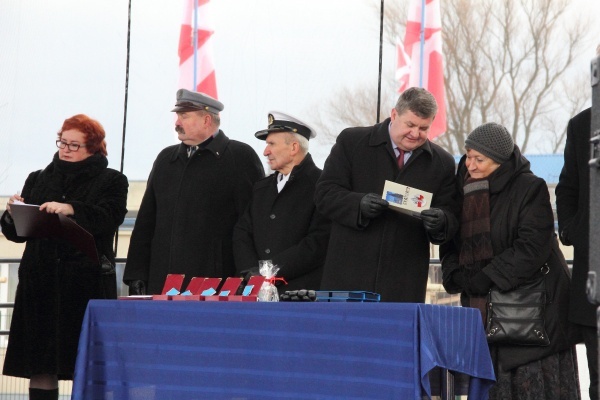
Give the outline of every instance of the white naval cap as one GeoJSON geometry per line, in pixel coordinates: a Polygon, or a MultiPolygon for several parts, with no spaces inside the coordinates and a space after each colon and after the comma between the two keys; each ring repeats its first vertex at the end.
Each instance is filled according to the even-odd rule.
{"type": "Polygon", "coordinates": [[[304,122],[290,115],[277,111],[271,111],[268,115],[268,128],[255,133],[255,137],[262,140],[265,140],[269,133],[278,132],[286,132],[297,133],[308,139],[314,138],[316,135],[316,131],[304,122]]]}

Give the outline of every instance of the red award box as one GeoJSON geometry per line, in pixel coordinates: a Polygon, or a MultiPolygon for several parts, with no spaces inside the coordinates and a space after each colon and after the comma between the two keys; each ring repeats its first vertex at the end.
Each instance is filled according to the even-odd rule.
{"type": "Polygon", "coordinates": [[[213,289],[215,292],[221,281],[221,278],[213,278],[195,277],[191,279],[191,280],[184,294],[173,296],[172,300],[177,301],[197,301],[204,300],[204,298],[201,294],[207,290],[213,289]]]}
{"type": "Polygon", "coordinates": [[[244,278],[238,277],[228,277],[222,287],[221,287],[218,295],[205,296],[205,301],[227,301],[230,295],[235,295],[243,279],[244,278]]]}
{"type": "Polygon", "coordinates": [[[229,301],[248,302],[256,302],[257,300],[258,293],[266,277],[260,275],[250,277],[242,295],[237,295],[229,296],[229,301]]]}
{"type": "Polygon", "coordinates": [[[174,289],[178,292],[180,292],[183,282],[185,275],[183,274],[168,274],[165,281],[161,295],[153,295],[151,300],[171,300],[173,295],[169,295],[168,292],[174,289]]]}

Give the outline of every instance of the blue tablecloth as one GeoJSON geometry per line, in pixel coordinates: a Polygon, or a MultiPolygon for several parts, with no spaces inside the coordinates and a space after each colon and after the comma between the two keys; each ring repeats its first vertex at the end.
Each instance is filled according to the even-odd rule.
{"type": "Polygon", "coordinates": [[[437,366],[471,375],[469,393],[470,399],[487,399],[487,392],[495,377],[478,309],[417,304],[385,303],[259,303],[96,300],[89,303],[83,324],[77,359],[72,399],[142,399],[146,400],[191,399],[421,399],[422,393],[429,393],[428,371],[437,366]]]}

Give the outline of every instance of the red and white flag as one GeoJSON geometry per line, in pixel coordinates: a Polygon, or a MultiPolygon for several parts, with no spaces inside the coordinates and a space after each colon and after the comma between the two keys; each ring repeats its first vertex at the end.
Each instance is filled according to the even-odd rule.
{"type": "Polygon", "coordinates": [[[185,0],[185,9],[180,34],[179,47],[180,69],[179,84],[178,88],[183,88],[205,93],[216,99],[217,99],[217,90],[215,73],[212,54],[212,42],[211,38],[214,31],[211,27],[209,19],[210,13],[209,0],[185,0]],[[196,54],[194,54],[194,26],[197,26],[196,54]],[[195,18],[194,11],[197,2],[198,3],[197,14],[195,18]]]}
{"type": "Polygon", "coordinates": [[[422,87],[430,91],[436,99],[438,106],[438,111],[429,133],[429,138],[433,139],[446,131],[446,115],[442,48],[441,25],[440,0],[424,0],[426,10],[422,10],[423,0],[410,0],[404,42],[397,41],[397,61],[396,78],[399,82],[399,93],[411,87],[422,87]],[[423,65],[421,65],[421,22],[424,16],[424,28],[423,65]]]}

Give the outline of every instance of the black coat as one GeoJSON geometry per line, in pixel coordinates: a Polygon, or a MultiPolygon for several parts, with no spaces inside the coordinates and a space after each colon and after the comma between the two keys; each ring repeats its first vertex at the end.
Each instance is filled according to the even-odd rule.
{"type": "MultiPolygon", "coordinates": [[[[510,290],[524,283],[537,273],[544,264],[548,263],[550,270],[546,277],[546,286],[548,302],[546,309],[546,328],[551,341],[551,346],[498,346],[497,351],[499,363],[502,369],[507,370],[545,357],[551,354],[567,349],[577,341],[572,335],[571,327],[567,319],[570,278],[565,260],[559,248],[554,231],[554,221],[548,188],[544,180],[534,175],[530,170],[530,164],[515,145],[514,155],[489,176],[491,241],[493,249],[493,259],[482,269],[501,290],[510,290]]],[[[458,236],[454,241],[444,244],[440,249],[442,264],[444,286],[449,293],[456,293],[462,290],[451,281],[451,273],[459,267],[458,260],[461,240],[458,236]]],[[[457,173],[459,182],[464,182],[466,172],[464,155],[459,164],[457,173]]],[[[469,304],[468,296],[464,292],[460,298],[464,307],[469,304]]],[[[462,195],[462,183],[459,189],[462,195]]]]}
{"type": "MultiPolygon", "coordinates": [[[[8,240],[27,243],[19,268],[19,278],[3,374],[28,378],[36,374],[57,374],[60,379],[72,379],[81,325],[89,298],[116,298],[116,275],[101,275],[100,265],[92,261],[71,245],[60,239],[36,239],[17,236],[14,224],[8,222],[7,211],[1,219],[2,231],[8,240]]],[[[22,196],[29,205],[53,201],[71,204],[75,212],[71,218],[94,236],[99,255],[104,255],[114,264],[113,242],[115,233],[125,217],[128,185],[127,178],[117,171],[107,168],[107,159],[97,153],[84,161],[71,163],[55,159],[47,168],[29,174],[22,191],[22,196]]]]}
{"type": "Polygon", "coordinates": [[[248,208],[236,226],[234,232],[234,256],[238,272],[258,267],[258,260],[271,259],[280,269],[276,275],[287,280],[287,285],[278,284],[279,291],[302,289],[319,289],[330,229],[330,222],[315,210],[314,198],[315,185],[322,171],[316,166],[308,153],[303,161],[292,169],[290,177],[281,192],[277,191],[276,173],[257,182],[254,186],[252,200],[248,208]]]}
{"type": "Polygon", "coordinates": [[[430,242],[440,244],[453,236],[458,225],[455,215],[457,211],[455,176],[455,163],[453,157],[438,146],[428,141],[414,152],[403,168],[399,170],[389,134],[389,117],[384,122],[371,127],[351,128],[341,132],[326,161],[322,175],[317,184],[315,196],[317,208],[321,213],[332,220],[332,227],[321,287],[325,290],[362,290],[380,293],[382,301],[413,302],[424,302],[428,277],[430,254],[430,242]],[[390,210],[370,221],[366,227],[359,223],[361,198],[368,193],[382,194],[385,179],[433,193],[432,207],[442,208],[446,215],[447,223],[444,237],[437,241],[427,235],[421,220],[413,217],[390,210]]]}
{"type": "Polygon", "coordinates": [[[188,159],[185,145],[181,144],[168,147],[161,151],[154,163],[138,213],[132,235],[123,279],[125,283],[132,280],[141,280],[147,282],[148,294],[161,294],[167,273],[185,274],[184,290],[191,277],[217,277],[226,278],[235,274],[232,246],[232,234],[234,226],[249,203],[253,183],[264,176],[264,169],[254,150],[246,144],[229,139],[223,132],[219,132],[207,146],[198,150],[188,159]]]}
{"type": "Polygon", "coordinates": [[[567,129],[567,138],[564,153],[564,164],[555,193],[558,220],[559,236],[564,245],[574,245],[573,275],[570,308],[570,319],[576,323],[596,328],[596,306],[587,301],[586,284],[589,266],[589,193],[590,171],[589,164],[590,150],[591,109],[588,108],[570,120],[567,129]]]}

